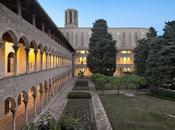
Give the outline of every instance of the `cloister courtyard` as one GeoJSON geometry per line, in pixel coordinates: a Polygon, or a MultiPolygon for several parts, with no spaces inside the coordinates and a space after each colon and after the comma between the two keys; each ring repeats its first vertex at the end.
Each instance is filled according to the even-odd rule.
{"type": "Polygon", "coordinates": [[[76,3],[77,9],[68,7],[75,4],[65,0],[55,1],[31,0],[0,0],[0,130],[175,130],[175,22],[173,13],[175,4],[173,0],[169,3],[164,1],[154,2],[150,4],[145,0],[141,0],[135,3],[128,0],[100,0],[100,6],[98,0],[80,1],[76,3]],[[58,28],[59,22],[65,21],[58,28]],[[83,22],[78,22],[80,18],[83,22]],[[81,24],[88,22],[88,24],[81,24]]]}

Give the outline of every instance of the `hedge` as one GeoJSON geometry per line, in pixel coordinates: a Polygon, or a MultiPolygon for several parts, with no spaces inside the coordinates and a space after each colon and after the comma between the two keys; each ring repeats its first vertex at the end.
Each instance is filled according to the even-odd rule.
{"type": "Polygon", "coordinates": [[[152,96],[163,99],[173,101],[175,101],[175,92],[165,90],[159,89],[157,90],[152,92],[148,95],[152,96]]]}
{"type": "Polygon", "coordinates": [[[89,92],[70,92],[67,97],[69,99],[91,99],[92,96],[91,95],[89,92]]]}

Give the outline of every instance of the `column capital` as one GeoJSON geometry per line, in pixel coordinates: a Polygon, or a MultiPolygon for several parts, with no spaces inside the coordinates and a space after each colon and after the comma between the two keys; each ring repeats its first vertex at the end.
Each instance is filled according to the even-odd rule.
{"type": "Polygon", "coordinates": [[[31,48],[25,48],[26,53],[29,53],[30,49],[31,48]]]}
{"type": "Polygon", "coordinates": [[[19,46],[14,45],[13,48],[16,53],[19,48],[19,46]]]}
{"type": "Polygon", "coordinates": [[[34,50],[34,53],[37,54],[38,52],[38,50],[34,50]]]}
{"type": "Polygon", "coordinates": [[[37,95],[35,93],[34,92],[32,95],[35,100],[37,95]]]}
{"type": "Polygon", "coordinates": [[[14,116],[15,112],[16,114],[17,109],[15,108],[10,108],[10,110],[14,116]]]}
{"type": "Polygon", "coordinates": [[[40,53],[42,56],[44,52],[42,51],[40,51],[40,53]]]}
{"type": "Polygon", "coordinates": [[[23,100],[23,101],[25,105],[26,107],[28,103],[28,100],[23,100]]]}

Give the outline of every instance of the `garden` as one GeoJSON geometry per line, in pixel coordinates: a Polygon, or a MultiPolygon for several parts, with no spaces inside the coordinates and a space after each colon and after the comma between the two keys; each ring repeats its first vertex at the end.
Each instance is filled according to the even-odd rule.
{"type": "Polygon", "coordinates": [[[114,130],[173,130],[175,127],[175,118],[173,118],[173,115],[175,115],[175,110],[174,112],[175,107],[175,103],[171,101],[161,99],[146,95],[136,95],[134,101],[133,98],[122,95],[101,95],[100,97],[104,107],[112,126],[114,130]]]}

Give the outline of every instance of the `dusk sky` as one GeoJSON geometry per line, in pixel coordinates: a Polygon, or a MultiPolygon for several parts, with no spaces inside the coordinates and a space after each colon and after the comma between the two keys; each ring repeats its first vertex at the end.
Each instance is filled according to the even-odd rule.
{"type": "Polygon", "coordinates": [[[109,28],[110,27],[148,27],[152,26],[155,27],[159,34],[162,34],[162,30],[164,26],[165,21],[168,21],[175,20],[175,0],[38,0],[39,2],[53,20],[59,28],[64,26],[64,13],[65,9],[69,8],[73,8],[78,10],[79,14],[79,27],[92,27],[93,22],[97,19],[102,18],[106,20],[107,20],[109,28]]]}

